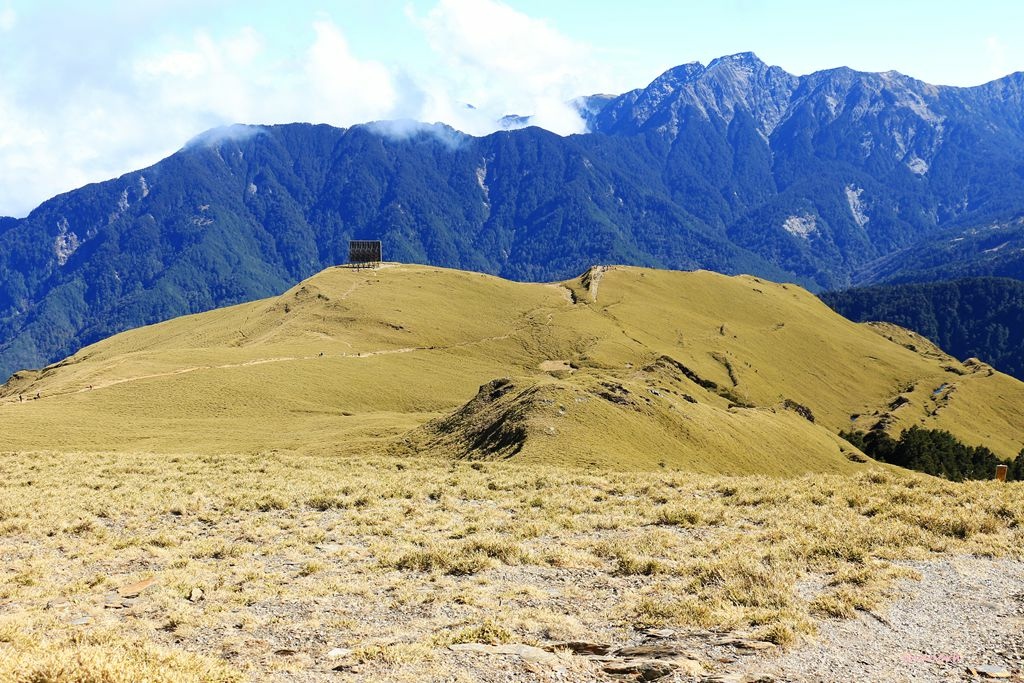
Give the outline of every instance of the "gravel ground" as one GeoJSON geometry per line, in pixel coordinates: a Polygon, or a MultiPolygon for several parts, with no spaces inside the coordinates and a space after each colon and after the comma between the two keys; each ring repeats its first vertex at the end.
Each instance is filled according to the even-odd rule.
{"type": "MultiPolygon", "coordinates": [[[[777,647],[709,631],[671,631],[659,636],[640,631],[632,638],[614,643],[619,652],[638,646],[666,650],[652,657],[680,668],[661,676],[655,667],[640,673],[609,675],[607,668],[610,657],[576,657],[563,652],[557,661],[529,662],[516,657],[465,652],[444,655],[454,669],[478,681],[622,681],[653,680],[694,683],[847,683],[851,681],[878,683],[919,683],[984,680],[1024,681],[1024,562],[961,556],[947,559],[899,563],[917,571],[922,579],[900,581],[896,598],[884,611],[859,613],[857,619],[821,621],[818,639],[813,643],[780,653],[777,647]],[[679,664],[689,662],[701,664],[704,673],[691,672],[679,664]]],[[[812,597],[825,586],[823,576],[804,585],[805,597],[812,597]]]]}
{"type": "Polygon", "coordinates": [[[887,609],[876,614],[861,613],[856,620],[822,622],[819,639],[812,645],[789,651],[777,657],[745,658],[733,673],[749,674],[748,681],[766,675],[780,681],[809,682],[870,681],[881,683],[912,681],[916,683],[996,678],[984,673],[972,674],[969,669],[988,666],[1008,674],[1011,680],[1024,680],[1024,563],[1018,561],[957,557],[949,559],[901,563],[921,573],[921,581],[902,581],[899,588],[904,597],[891,603],[887,609]]]}
{"type": "MultiPolygon", "coordinates": [[[[594,628],[582,648],[603,646],[608,652],[582,652],[542,643],[540,648],[513,643],[508,651],[483,645],[436,649],[430,675],[425,678],[397,662],[389,664],[352,664],[347,648],[329,652],[336,645],[324,633],[301,630],[291,634],[289,625],[307,619],[305,612],[322,607],[339,614],[347,611],[344,604],[275,603],[276,628],[258,629],[248,638],[200,628],[185,638],[172,631],[157,631],[167,643],[187,641],[191,649],[259,663],[255,680],[267,678],[303,683],[326,681],[428,680],[455,683],[577,682],[658,680],[664,683],[886,683],[991,680],[1024,681],[1024,561],[954,556],[934,560],[897,563],[917,571],[922,579],[899,581],[894,600],[877,612],[861,612],[855,619],[821,621],[816,641],[787,651],[734,633],[683,629],[632,629],[619,625],[594,628]]],[[[565,590],[579,600],[580,592],[589,595],[596,609],[609,605],[613,594],[640,589],[639,577],[607,577],[597,572],[508,567],[497,570],[497,578],[515,585],[543,586],[550,597],[543,602],[572,614],[574,610],[560,598],[565,590]]],[[[412,632],[426,626],[432,606],[410,606],[404,615],[412,632]]],[[[813,576],[798,586],[802,598],[810,600],[826,588],[826,576],[813,576]]],[[[145,615],[145,599],[122,610],[99,609],[94,618],[145,615]]],[[[382,642],[402,642],[402,630],[382,623],[382,642]]],[[[370,623],[384,618],[361,603],[349,606],[370,623]]],[[[52,609],[67,611],[71,606],[57,600],[52,609]]]]}

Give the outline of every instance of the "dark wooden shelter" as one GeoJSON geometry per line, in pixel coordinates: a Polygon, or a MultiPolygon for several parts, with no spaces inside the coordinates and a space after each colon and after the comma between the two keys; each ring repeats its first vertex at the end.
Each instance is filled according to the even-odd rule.
{"type": "Polygon", "coordinates": [[[351,240],[349,243],[349,255],[348,260],[350,264],[356,267],[374,267],[378,265],[382,262],[382,243],[378,240],[351,240]]]}

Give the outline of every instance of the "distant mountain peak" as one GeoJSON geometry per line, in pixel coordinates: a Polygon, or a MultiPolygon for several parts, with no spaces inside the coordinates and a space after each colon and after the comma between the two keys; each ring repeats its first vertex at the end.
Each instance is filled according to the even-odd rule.
{"type": "Polygon", "coordinates": [[[737,65],[768,66],[754,52],[748,51],[719,57],[712,60],[706,70],[710,70],[718,66],[725,65],[737,65]]]}
{"type": "Polygon", "coordinates": [[[694,80],[704,73],[706,69],[702,63],[695,61],[674,67],[666,71],[653,81],[652,85],[660,83],[671,82],[686,83],[694,80]]]}
{"type": "Polygon", "coordinates": [[[755,70],[762,70],[770,67],[752,52],[742,52],[713,59],[707,66],[698,61],[689,62],[669,69],[664,72],[647,87],[658,87],[667,84],[680,84],[691,83],[709,75],[718,70],[722,69],[726,70],[738,67],[744,67],[755,70]]]}
{"type": "Polygon", "coordinates": [[[655,132],[674,141],[690,121],[713,120],[730,123],[741,110],[751,115],[761,135],[767,137],[798,112],[813,111],[827,124],[847,113],[862,127],[860,143],[867,156],[880,145],[891,147],[894,158],[919,176],[926,171],[946,136],[943,127],[953,100],[971,100],[970,107],[991,107],[1010,127],[1019,128],[1019,110],[1024,104],[1024,74],[1013,74],[976,88],[956,88],[929,84],[895,70],[868,73],[843,66],[798,76],[766,63],[751,51],[717,57],[705,66],[696,61],[668,69],[646,87],[622,95],[595,116],[591,128],[597,132],[627,134],[641,130],[655,132]],[[881,111],[899,112],[897,119],[876,120],[881,111]]]}
{"type": "Polygon", "coordinates": [[[789,106],[790,97],[799,82],[798,78],[777,67],[767,65],[754,52],[743,52],[716,58],[706,67],[697,62],[681,65],[665,71],[646,88],[628,93],[613,101],[596,119],[596,130],[623,132],[652,128],[674,140],[690,118],[732,120],[738,109],[749,112],[764,135],[769,134],[781,120],[789,106]]]}

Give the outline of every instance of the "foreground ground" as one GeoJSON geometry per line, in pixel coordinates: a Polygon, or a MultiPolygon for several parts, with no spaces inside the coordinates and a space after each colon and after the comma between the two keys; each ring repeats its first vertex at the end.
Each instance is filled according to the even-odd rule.
{"type": "Polygon", "coordinates": [[[663,469],[639,473],[419,459],[297,456],[273,453],[221,456],[15,454],[0,454],[0,681],[402,681],[612,680],[617,674],[679,680],[958,680],[980,665],[1002,667],[1020,677],[1024,579],[1024,485],[955,484],[879,468],[857,475],[796,478],[708,477],[663,469]]]}

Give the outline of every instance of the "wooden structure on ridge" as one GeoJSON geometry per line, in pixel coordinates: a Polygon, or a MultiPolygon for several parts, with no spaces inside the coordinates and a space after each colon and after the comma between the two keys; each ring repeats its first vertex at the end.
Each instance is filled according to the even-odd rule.
{"type": "Polygon", "coordinates": [[[378,240],[350,240],[348,261],[350,266],[358,268],[374,268],[382,262],[382,243],[378,240]]]}

